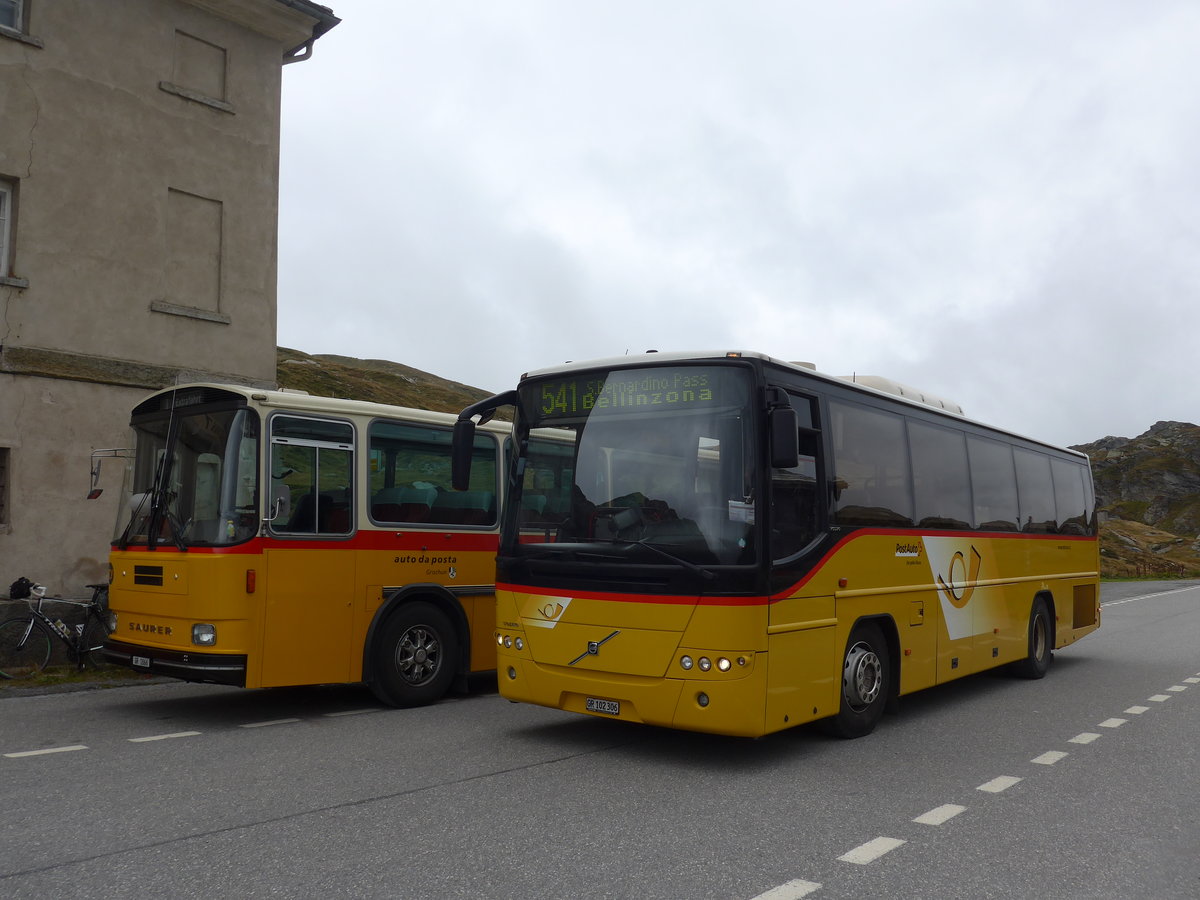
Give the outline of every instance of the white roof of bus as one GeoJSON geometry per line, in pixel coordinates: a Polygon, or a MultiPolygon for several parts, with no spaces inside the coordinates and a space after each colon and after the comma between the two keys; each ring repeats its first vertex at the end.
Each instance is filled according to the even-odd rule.
{"type": "MultiPolygon", "coordinates": [[[[453,425],[458,417],[457,413],[435,411],[357,400],[317,396],[298,391],[282,390],[267,390],[244,385],[209,382],[197,382],[178,385],[155,392],[147,397],[194,388],[211,388],[236,393],[251,399],[262,406],[305,413],[348,416],[398,418],[431,425],[453,425]]],[[[507,421],[494,421],[482,426],[486,429],[506,433],[511,430],[512,423],[507,421]]]]}

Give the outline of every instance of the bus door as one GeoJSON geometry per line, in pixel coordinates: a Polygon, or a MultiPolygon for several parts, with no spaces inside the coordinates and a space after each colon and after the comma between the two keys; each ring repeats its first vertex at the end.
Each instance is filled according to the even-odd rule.
{"type": "Polygon", "coordinates": [[[261,686],[345,682],[358,677],[350,668],[360,657],[350,652],[357,590],[356,554],[348,540],[354,529],[353,428],[350,423],[279,414],[271,418],[270,538],[264,551],[265,585],[261,686]]]}

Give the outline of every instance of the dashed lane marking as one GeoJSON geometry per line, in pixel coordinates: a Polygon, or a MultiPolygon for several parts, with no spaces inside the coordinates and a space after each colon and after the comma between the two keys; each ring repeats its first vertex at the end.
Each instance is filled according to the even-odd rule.
{"type": "Polygon", "coordinates": [[[1137,705],[1124,710],[1125,714],[1140,715],[1147,711],[1149,711],[1150,707],[1137,705]]]}
{"type": "Polygon", "coordinates": [[[201,735],[200,731],[185,731],[179,732],[130,738],[126,740],[135,743],[143,743],[174,739],[201,735]]]}
{"type": "Polygon", "coordinates": [[[302,720],[298,718],[286,718],[284,719],[272,720],[253,723],[246,723],[238,726],[242,728],[257,728],[288,724],[298,723],[302,720]]]}
{"type": "Polygon", "coordinates": [[[884,837],[879,837],[857,847],[838,858],[839,860],[859,865],[867,865],[873,862],[906,843],[903,839],[884,837]]]}
{"type": "Polygon", "coordinates": [[[977,787],[977,790],[992,793],[1000,793],[1020,782],[1023,778],[1012,776],[1000,776],[984,784],[977,787]]]}
{"type": "Polygon", "coordinates": [[[1053,765],[1068,756],[1068,753],[1061,751],[1048,751],[1031,760],[1032,763],[1043,765],[1053,765]]]}
{"type": "Polygon", "coordinates": [[[1184,691],[1188,689],[1188,685],[1173,685],[1165,690],[1172,692],[1178,693],[1184,691]]]}
{"type": "Polygon", "coordinates": [[[1168,695],[1160,694],[1156,694],[1148,698],[1148,701],[1162,703],[1167,701],[1172,698],[1168,695]]]}
{"type": "Polygon", "coordinates": [[[797,900],[810,895],[821,888],[822,884],[801,879],[794,879],[756,896],[753,900],[797,900]]]}
{"type": "Polygon", "coordinates": [[[1099,723],[1097,727],[1109,728],[1112,729],[1117,728],[1127,723],[1128,719],[1117,718],[1113,717],[1105,720],[1099,723]]]}
{"type": "Polygon", "coordinates": [[[941,825],[965,811],[966,807],[955,804],[943,804],[913,819],[914,823],[936,826],[941,825]]]}
{"type": "Polygon", "coordinates": [[[78,744],[65,746],[35,750],[5,753],[4,756],[8,758],[18,758],[39,756],[67,752],[79,751],[89,749],[86,745],[78,744]]]}
{"type": "Polygon", "coordinates": [[[378,708],[365,708],[361,709],[357,709],[334,712],[324,714],[325,717],[339,717],[359,715],[380,712],[384,710],[378,708]]]}
{"type": "Polygon", "coordinates": [[[1068,743],[1081,744],[1089,744],[1101,737],[1098,733],[1085,732],[1068,739],[1068,743]]]}

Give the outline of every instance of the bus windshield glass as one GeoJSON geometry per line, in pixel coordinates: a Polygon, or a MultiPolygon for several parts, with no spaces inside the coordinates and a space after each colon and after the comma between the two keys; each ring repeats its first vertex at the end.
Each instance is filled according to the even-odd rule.
{"type": "Polygon", "coordinates": [[[122,547],[141,545],[165,545],[185,549],[190,546],[216,546],[240,543],[254,537],[259,527],[257,463],[258,457],[258,416],[247,409],[193,411],[183,408],[134,421],[135,455],[127,471],[123,495],[126,501],[118,516],[115,540],[122,547]]]}
{"type": "Polygon", "coordinates": [[[536,552],[545,553],[575,551],[580,543],[620,545],[636,563],[673,561],[688,568],[753,562],[755,459],[750,401],[750,370],[735,366],[667,366],[590,372],[526,381],[521,388],[521,407],[528,426],[574,432],[574,454],[565,446],[538,449],[532,443],[525,456],[520,496],[510,514],[519,517],[522,531],[543,529],[547,541],[536,552]]]}

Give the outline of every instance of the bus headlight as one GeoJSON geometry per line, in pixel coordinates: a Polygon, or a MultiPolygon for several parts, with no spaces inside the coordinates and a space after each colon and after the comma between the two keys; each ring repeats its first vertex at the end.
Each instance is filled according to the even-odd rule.
{"type": "Polygon", "coordinates": [[[680,665],[684,670],[688,670],[692,669],[694,663],[690,656],[684,655],[680,660],[680,665]]]}
{"type": "Polygon", "coordinates": [[[700,657],[698,664],[699,669],[704,672],[708,672],[712,666],[711,660],[707,657],[700,657]]]}
{"type": "Polygon", "coordinates": [[[204,646],[211,646],[216,644],[217,638],[215,626],[211,624],[194,624],[192,628],[192,642],[197,645],[204,646]]]}
{"type": "Polygon", "coordinates": [[[729,659],[721,656],[717,661],[717,667],[719,671],[724,672],[730,671],[732,665],[729,659]]]}

